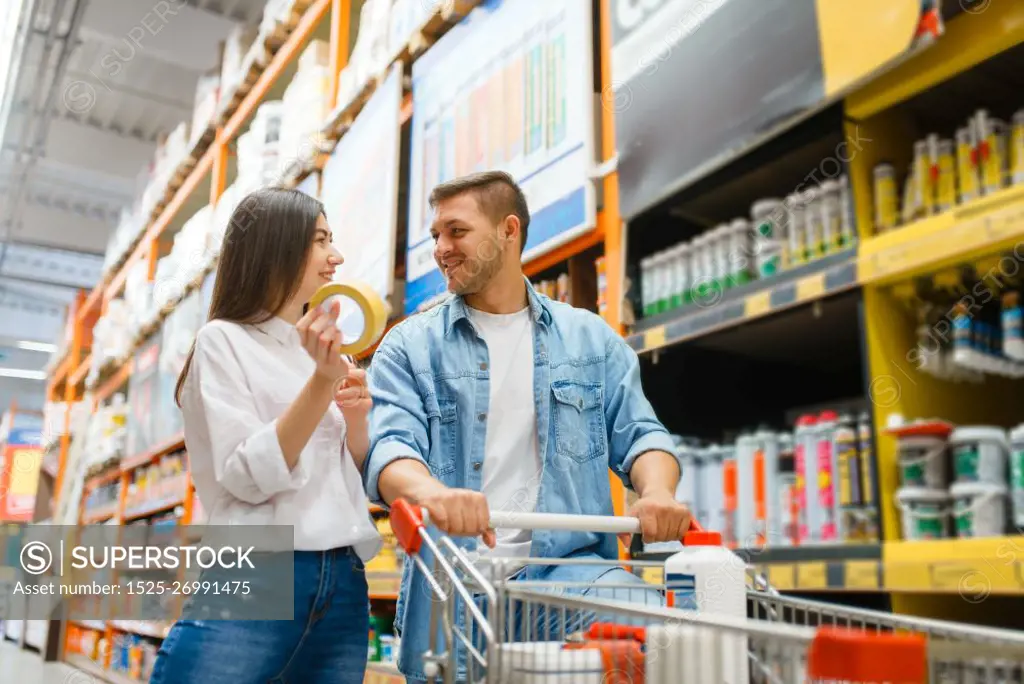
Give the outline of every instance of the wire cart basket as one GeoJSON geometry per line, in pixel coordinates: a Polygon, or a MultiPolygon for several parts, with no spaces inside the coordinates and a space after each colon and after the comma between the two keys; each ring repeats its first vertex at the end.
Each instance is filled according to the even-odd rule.
{"type": "MultiPolygon", "coordinates": [[[[677,586],[643,582],[638,576],[612,572],[592,583],[550,582],[512,578],[525,566],[588,565],[636,569],[665,566],[659,561],[475,558],[444,535],[434,539],[426,531],[425,512],[399,499],[391,509],[394,533],[433,593],[430,648],[423,656],[428,682],[500,684],[720,684],[828,682],[978,684],[1024,683],[1024,633],[849,607],[781,595],[764,578],[746,566],[747,578],[745,618],[674,605],[677,586]],[[431,567],[420,555],[424,545],[434,559],[431,567]]],[[[492,528],[567,530],[622,534],[640,532],[639,519],[622,517],[490,512],[492,528]]]]}

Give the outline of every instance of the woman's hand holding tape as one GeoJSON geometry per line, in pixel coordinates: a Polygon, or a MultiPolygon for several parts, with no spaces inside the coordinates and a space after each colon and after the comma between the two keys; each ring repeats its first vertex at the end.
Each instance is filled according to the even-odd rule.
{"type": "Polygon", "coordinates": [[[316,374],[335,385],[349,374],[351,366],[337,350],[342,341],[341,333],[336,324],[340,311],[340,302],[334,301],[326,312],[322,307],[312,305],[296,325],[303,347],[316,363],[316,374]]]}

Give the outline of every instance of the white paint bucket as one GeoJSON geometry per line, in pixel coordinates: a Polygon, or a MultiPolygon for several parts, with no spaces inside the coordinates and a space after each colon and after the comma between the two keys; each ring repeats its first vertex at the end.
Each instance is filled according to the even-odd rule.
{"type": "Polygon", "coordinates": [[[913,488],[903,488],[897,491],[897,504],[901,510],[901,515],[904,540],[911,541],[946,538],[948,535],[951,497],[947,491],[939,489],[913,488]]]}
{"type": "Polygon", "coordinates": [[[953,501],[953,513],[956,535],[961,538],[991,537],[1004,535],[1006,530],[1006,514],[1007,490],[1005,486],[970,482],[954,484],[950,491],[953,501]]]}
{"type": "Polygon", "coordinates": [[[902,487],[910,489],[925,489],[942,490],[948,487],[948,460],[946,456],[946,441],[940,437],[926,436],[900,436],[899,441],[899,467],[902,487]]]}
{"type": "Polygon", "coordinates": [[[1007,482],[1007,459],[1009,444],[1005,430],[997,427],[979,426],[957,428],[949,438],[956,483],[970,482],[985,483],[1005,487],[1007,482]]]}
{"type": "Polygon", "coordinates": [[[1013,515],[1013,524],[1016,529],[1024,529],[1024,423],[1016,427],[1010,434],[1010,493],[1013,515]]]}

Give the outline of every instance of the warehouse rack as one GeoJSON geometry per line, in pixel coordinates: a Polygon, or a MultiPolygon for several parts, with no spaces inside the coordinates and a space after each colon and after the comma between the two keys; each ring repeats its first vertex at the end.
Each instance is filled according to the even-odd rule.
{"type": "MultiPolygon", "coordinates": [[[[1010,424],[1023,421],[1019,383],[988,380],[978,387],[943,383],[902,362],[914,344],[913,304],[939,291],[963,292],[966,266],[984,273],[1024,240],[1024,185],[1017,185],[880,234],[874,230],[873,168],[881,161],[909,162],[914,140],[930,132],[928,114],[968,115],[1008,78],[1004,60],[1020,72],[1024,39],[1024,7],[1009,0],[938,2],[944,25],[917,0],[816,4],[822,66],[820,100],[763,132],[758,139],[707,160],[657,205],[625,222],[621,216],[611,55],[612,35],[609,0],[600,0],[598,80],[601,96],[599,140],[603,165],[597,172],[600,202],[595,229],[526,264],[530,277],[548,277],[598,253],[604,256],[604,317],[641,356],[644,380],[656,409],[671,427],[690,424],[673,392],[695,395],[690,387],[701,387],[712,416],[701,428],[711,435],[769,417],[757,412],[769,404],[774,420],[790,420],[797,407],[852,401],[872,415],[881,537],[877,542],[743,551],[779,590],[887,597],[895,611],[992,621],[1001,617],[955,604],[965,594],[979,607],[988,596],[1024,597],[1023,536],[966,540],[902,541],[895,501],[898,442],[885,432],[891,414],[911,418],[939,416],[952,421],[1010,424]],[[744,213],[754,199],[798,185],[806,173],[841,144],[859,151],[843,162],[850,181],[856,229],[856,244],[825,258],[730,290],[703,307],[686,307],[641,317],[639,261],[693,231],[744,213]],[[725,358],[740,359],[756,378],[783,377],[776,364],[791,363],[796,355],[810,357],[807,387],[780,388],[777,395],[742,396],[749,386],[720,386],[698,366],[714,368],[725,358]],[[835,341],[843,359],[835,364],[821,348],[835,341]],[[813,377],[834,370],[829,386],[813,377]],[[973,88],[987,88],[973,100],[973,88]]],[[[235,95],[209,135],[203,136],[136,245],[91,293],[81,293],[70,314],[67,356],[58,362],[50,387],[51,401],[103,403],[132,375],[131,357],[112,363],[86,388],[91,329],[104,306],[124,288],[128,266],[147,258],[152,279],[161,244],[194,194],[208,192],[211,204],[222,194],[231,162],[229,148],[263,98],[289,73],[289,66],[313,34],[329,28],[334,86],[348,56],[350,0],[307,1],[263,64],[252,63],[242,95],[235,95]]],[[[392,61],[409,66],[477,3],[463,0],[445,5],[392,61]]],[[[371,77],[323,126],[329,140],[338,141],[384,78],[385,72],[371,77]]],[[[130,457],[115,474],[97,473],[88,487],[115,478],[123,484],[131,469],[184,446],[180,438],[152,452],[130,457]]],[[[329,149],[318,149],[297,164],[287,181],[295,185],[322,168],[329,149]]],[[[398,577],[394,572],[376,579],[375,599],[394,599],[398,577]]],[[[57,489],[59,493],[72,436],[61,436],[57,489]]],[[[617,478],[611,478],[616,512],[622,513],[630,501],[617,478]]],[[[190,484],[180,504],[190,517],[194,494],[190,484]]],[[[402,104],[402,121],[415,115],[408,91],[402,104]]],[[[692,409],[701,399],[691,395],[686,406],[692,409]]],[[[121,504],[110,516],[125,516],[121,504]]],[[[107,631],[131,626],[106,624],[107,631]]]]}

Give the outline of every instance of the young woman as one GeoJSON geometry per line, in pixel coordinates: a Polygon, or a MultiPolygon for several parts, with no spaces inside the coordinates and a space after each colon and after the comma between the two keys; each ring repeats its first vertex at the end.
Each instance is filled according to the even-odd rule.
{"type": "Polygon", "coordinates": [[[176,387],[176,399],[183,410],[185,441],[196,492],[209,516],[208,525],[289,526],[294,530],[294,609],[292,621],[179,619],[161,645],[150,682],[156,684],[301,682],[305,684],[362,684],[367,656],[369,601],[364,565],[380,548],[380,538],[369,514],[360,474],[368,445],[367,416],[371,404],[363,371],[338,353],[337,309],[303,311],[316,289],[328,282],[343,259],[335,248],[320,202],[298,191],[270,189],[247,195],[232,216],[219,261],[208,320],[199,333],[176,387]]]}

